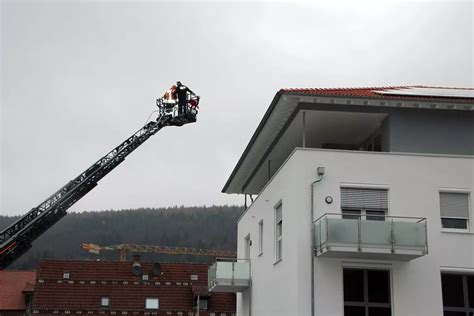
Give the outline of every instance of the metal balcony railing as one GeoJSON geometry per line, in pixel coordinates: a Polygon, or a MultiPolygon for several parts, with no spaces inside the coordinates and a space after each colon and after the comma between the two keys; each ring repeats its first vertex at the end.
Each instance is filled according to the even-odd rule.
{"type": "Polygon", "coordinates": [[[351,257],[380,259],[403,260],[407,261],[428,254],[427,231],[427,225],[426,218],[376,215],[365,215],[334,213],[326,213],[314,221],[314,248],[316,256],[341,257],[351,257]]]}
{"type": "Polygon", "coordinates": [[[210,291],[221,292],[241,292],[247,289],[250,285],[251,274],[250,259],[241,259],[221,258],[209,268],[208,273],[208,286],[210,291]]]}

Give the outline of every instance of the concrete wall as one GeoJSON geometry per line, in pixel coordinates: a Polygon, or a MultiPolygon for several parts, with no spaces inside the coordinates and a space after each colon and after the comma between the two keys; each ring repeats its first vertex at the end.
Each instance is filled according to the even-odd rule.
{"type": "Polygon", "coordinates": [[[466,155],[474,155],[474,112],[467,111],[432,110],[410,109],[390,109],[389,114],[389,147],[391,152],[405,152],[428,153],[466,155]]]}
{"type": "MultiPolygon", "coordinates": [[[[470,191],[471,206],[473,202],[474,161],[473,157],[455,157],[309,149],[297,149],[262,191],[258,198],[240,220],[238,228],[238,246],[239,258],[244,252],[244,238],[249,232],[253,241],[251,252],[253,285],[252,290],[252,315],[310,315],[311,244],[310,183],[316,179],[316,166],[325,166],[326,172],[323,181],[315,186],[315,219],[326,212],[340,212],[340,185],[381,186],[389,189],[389,215],[427,217],[429,254],[408,262],[370,260],[315,258],[315,293],[316,315],[343,315],[342,267],[378,268],[382,267],[391,271],[392,283],[392,315],[442,315],[442,304],[440,271],[449,267],[474,273],[474,229],[466,233],[451,233],[442,231],[439,206],[439,190],[448,188],[470,191]],[[281,199],[283,203],[283,260],[274,265],[274,218],[273,208],[281,199]],[[264,254],[258,257],[258,221],[264,219],[264,254]],[[325,196],[332,196],[335,201],[329,205],[324,202],[325,196]]],[[[238,315],[248,315],[248,292],[238,296],[238,315]]],[[[471,207],[471,228],[473,216],[471,207]]]]}
{"type": "MultiPolygon", "coordinates": [[[[297,220],[294,216],[293,204],[297,204],[298,197],[288,188],[296,184],[297,179],[290,176],[294,167],[291,163],[287,163],[284,169],[279,171],[273,178],[270,189],[263,191],[241,219],[238,226],[238,258],[245,258],[245,238],[249,233],[252,241],[250,253],[252,273],[252,315],[272,315],[277,316],[296,315],[295,309],[299,300],[298,294],[295,290],[299,284],[295,274],[295,268],[298,262],[298,247],[296,247],[298,235],[290,233],[294,228],[297,220]],[[283,204],[282,212],[283,224],[283,259],[276,264],[275,237],[275,213],[274,209],[281,200],[283,204]],[[263,254],[259,255],[258,242],[258,223],[263,219],[263,254]]],[[[249,315],[249,306],[248,306],[250,291],[248,290],[241,294],[237,294],[237,315],[249,315]]],[[[307,229],[311,218],[307,217],[307,229]]]]}

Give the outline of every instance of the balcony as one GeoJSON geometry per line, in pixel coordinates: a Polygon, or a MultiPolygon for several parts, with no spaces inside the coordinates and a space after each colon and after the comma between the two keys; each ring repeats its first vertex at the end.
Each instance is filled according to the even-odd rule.
{"type": "Polygon", "coordinates": [[[409,261],[428,253],[427,234],[426,218],[387,216],[381,216],[371,215],[371,219],[367,220],[364,215],[349,215],[326,213],[314,222],[314,248],[316,256],[339,258],[354,258],[409,261]]]}
{"type": "Polygon", "coordinates": [[[208,283],[209,291],[218,292],[241,292],[250,287],[250,261],[247,259],[222,259],[222,261],[218,261],[211,266],[208,271],[208,283]]]}

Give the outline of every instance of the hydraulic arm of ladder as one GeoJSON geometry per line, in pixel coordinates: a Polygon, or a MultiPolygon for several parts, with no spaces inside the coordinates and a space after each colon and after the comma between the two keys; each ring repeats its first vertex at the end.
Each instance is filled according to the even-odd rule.
{"type": "Polygon", "coordinates": [[[0,232],[0,270],[4,269],[23,254],[30,248],[33,241],[53,225],[66,214],[66,210],[79,200],[95,187],[100,180],[116,167],[132,152],[142,144],[150,137],[158,132],[162,128],[173,124],[173,118],[169,116],[160,116],[157,121],[152,121],[146,124],[139,130],[126,140],[116,147],[71,181],[65,185],[39,205],[0,232]]]}

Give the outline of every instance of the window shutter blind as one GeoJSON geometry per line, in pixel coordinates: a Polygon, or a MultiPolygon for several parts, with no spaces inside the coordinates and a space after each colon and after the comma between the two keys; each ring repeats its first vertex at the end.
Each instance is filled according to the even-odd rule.
{"type": "Polygon", "coordinates": [[[469,218],[468,194],[464,193],[454,193],[440,192],[440,201],[441,217],[452,217],[469,218]]]}
{"type": "Polygon", "coordinates": [[[381,189],[372,189],[350,188],[341,188],[341,208],[358,209],[367,209],[384,210],[388,210],[388,191],[381,189]]]}

